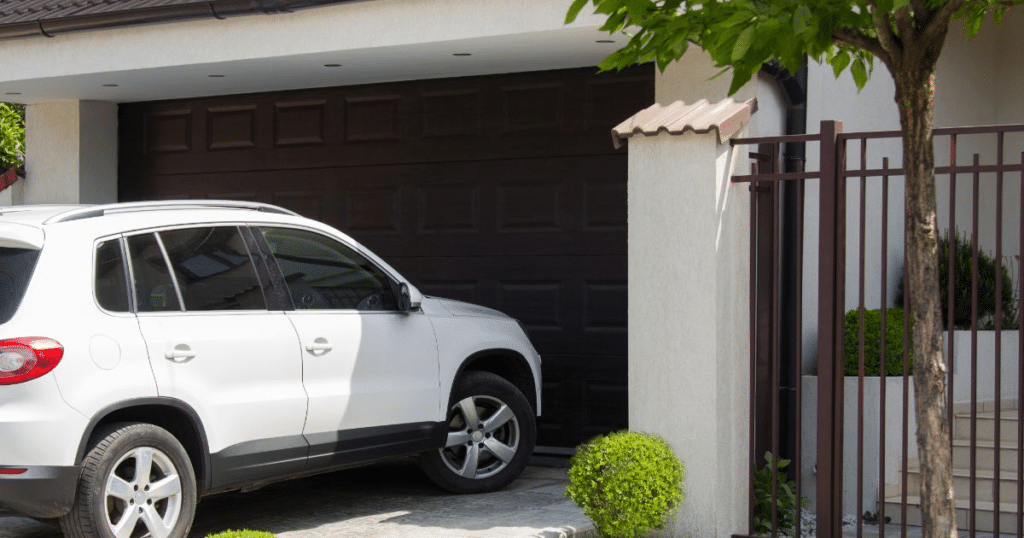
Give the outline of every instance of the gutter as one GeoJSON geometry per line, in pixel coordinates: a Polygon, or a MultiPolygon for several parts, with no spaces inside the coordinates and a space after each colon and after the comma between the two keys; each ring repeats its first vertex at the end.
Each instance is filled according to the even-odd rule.
{"type": "MultiPolygon", "coordinates": [[[[799,263],[802,253],[797,250],[800,236],[799,216],[804,212],[797,193],[798,185],[793,181],[781,181],[781,210],[780,233],[781,246],[779,276],[779,357],[780,376],[779,399],[780,403],[779,446],[780,457],[792,460],[797,456],[796,434],[795,428],[800,407],[797,399],[802,357],[796,356],[797,344],[803,337],[799,330],[801,326],[797,314],[802,297],[798,294],[801,273],[799,263]]],[[[808,77],[807,61],[805,57],[804,65],[793,75],[777,64],[763,64],[761,72],[774,78],[786,101],[785,135],[807,134],[807,116],[806,112],[808,77]]],[[[797,172],[806,155],[806,142],[786,143],[783,152],[783,168],[786,173],[797,172]]],[[[787,472],[792,480],[794,469],[790,467],[787,472]]]]}
{"type": "Polygon", "coordinates": [[[353,0],[218,0],[212,1],[160,6],[133,10],[115,11],[78,16],[44,19],[0,25],[0,40],[42,36],[49,37],[75,32],[139,25],[214,18],[219,19],[243,15],[287,13],[296,10],[345,3],[353,0]]]}

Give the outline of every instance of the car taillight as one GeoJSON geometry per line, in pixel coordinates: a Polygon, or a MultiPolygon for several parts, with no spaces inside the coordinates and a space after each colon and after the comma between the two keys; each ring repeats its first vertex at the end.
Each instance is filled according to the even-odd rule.
{"type": "Polygon", "coordinates": [[[0,475],[20,475],[26,473],[28,469],[22,468],[0,468],[0,475]]]}
{"type": "Polygon", "coordinates": [[[63,347],[53,339],[40,337],[26,337],[0,340],[0,385],[12,385],[28,381],[42,376],[54,369],[63,357],[63,347]]]}

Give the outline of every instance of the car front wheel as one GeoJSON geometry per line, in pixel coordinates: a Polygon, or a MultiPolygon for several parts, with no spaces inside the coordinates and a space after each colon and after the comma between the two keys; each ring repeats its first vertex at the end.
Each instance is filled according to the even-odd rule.
{"type": "Polygon", "coordinates": [[[456,493],[477,493],[497,490],[506,486],[521,473],[533,451],[536,435],[535,418],[531,406],[521,392],[504,378],[488,372],[472,371],[464,375],[453,392],[449,406],[447,439],[444,447],[426,454],[423,463],[424,470],[433,481],[441,487],[456,493]]]}
{"type": "Polygon", "coordinates": [[[71,512],[60,519],[65,536],[71,538],[186,538],[195,513],[196,497],[195,475],[190,460],[178,440],[166,430],[150,424],[121,424],[110,427],[108,433],[94,445],[84,460],[75,503],[71,512]]]}

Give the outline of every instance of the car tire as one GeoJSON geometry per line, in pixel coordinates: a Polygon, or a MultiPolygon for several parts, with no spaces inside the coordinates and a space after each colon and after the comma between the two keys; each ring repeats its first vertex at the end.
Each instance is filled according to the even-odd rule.
{"type": "Polygon", "coordinates": [[[83,461],[75,502],[71,511],[60,519],[61,528],[66,538],[139,538],[148,535],[154,538],[186,538],[194,517],[197,495],[195,473],[185,450],[176,438],[165,430],[153,424],[115,424],[100,434],[83,461]],[[141,472],[143,466],[148,466],[148,472],[141,472]]]}
{"type": "Polygon", "coordinates": [[[464,374],[452,392],[447,419],[448,431],[446,446],[426,453],[421,460],[424,471],[437,485],[453,493],[477,493],[493,491],[503,488],[520,475],[533,451],[536,437],[536,423],[532,407],[519,389],[500,376],[488,372],[472,371],[464,374]]]}

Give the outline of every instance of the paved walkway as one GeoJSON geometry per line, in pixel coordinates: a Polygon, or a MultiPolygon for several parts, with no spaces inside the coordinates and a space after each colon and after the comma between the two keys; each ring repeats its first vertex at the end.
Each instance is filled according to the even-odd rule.
{"type": "MultiPolygon", "coordinates": [[[[272,532],[282,538],[545,538],[594,537],[593,524],[572,501],[563,495],[567,481],[565,468],[528,467],[521,477],[505,490],[496,493],[464,496],[447,494],[433,485],[414,464],[401,462],[345,471],[274,484],[250,493],[229,493],[204,498],[199,505],[194,526],[189,538],[203,538],[209,534],[229,529],[247,528],[272,532]]],[[[60,538],[60,531],[27,518],[0,518],[0,538],[60,538]]]]}

